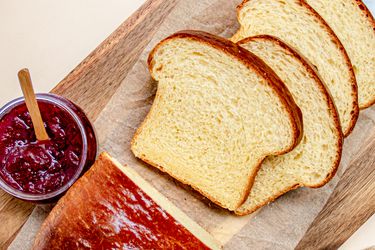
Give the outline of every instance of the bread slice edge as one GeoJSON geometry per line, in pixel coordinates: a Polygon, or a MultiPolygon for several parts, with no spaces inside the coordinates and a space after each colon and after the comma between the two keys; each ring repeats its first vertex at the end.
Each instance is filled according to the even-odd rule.
{"type": "Polygon", "coordinates": [[[340,164],[343,147],[344,137],[341,127],[338,113],[330,94],[324,84],[321,78],[310,62],[301,54],[294,49],[278,38],[270,35],[259,35],[246,38],[238,42],[237,44],[241,45],[253,40],[257,40],[262,39],[269,40],[279,45],[290,53],[299,60],[311,77],[315,79],[318,86],[334,119],[336,127],[336,131],[338,131],[337,137],[338,139],[336,143],[337,147],[336,159],[332,166],[332,170],[322,182],[316,185],[307,185],[303,183],[297,183],[280,191],[280,192],[254,207],[248,210],[240,212],[235,210],[235,214],[240,215],[245,215],[250,214],[254,212],[260,208],[268,204],[284,194],[299,187],[319,188],[323,186],[331,180],[335,175],[340,164]]]}
{"type": "MultiPolygon", "coordinates": [[[[192,39],[214,47],[226,53],[244,63],[250,70],[254,70],[269,82],[272,82],[272,86],[289,114],[289,119],[292,125],[293,133],[292,143],[283,151],[277,152],[273,155],[279,155],[289,152],[295,148],[302,139],[303,129],[302,113],[299,108],[295,103],[289,91],[284,84],[269,66],[268,66],[259,58],[252,53],[233,43],[227,40],[202,31],[185,30],[176,33],[159,42],[151,52],[148,58],[148,62],[149,70],[153,78],[156,79],[153,75],[153,56],[158,48],[171,39],[180,38],[192,39]]],[[[137,138],[157,105],[159,99],[162,95],[158,88],[155,98],[154,103],[146,117],[135,133],[131,143],[131,149],[136,157],[156,168],[168,174],[180,182],[184,184],[188,185],[216,204],[224,208],[228,208],[229,210],[234,210],[242,205],[245,201],[250,192],[252,186],[256,175],[261,166],[262,163],[266,156],[260,159],[248,181],[247,185],[243,191],[242,197],[238,202],[234,208],[229,208],[212,197],[203,190],[200,189],[175,176],[169,171],[141,155],[137,155],[133,147],[137,138]]]]}
{"type": "MultiPolygon", "coordinates": [[[[339,49],[344,57],[350,72],[350,78],[352,90],[352,98],[353,98],[351,114],[351,119],[348,127],[343,133],[345,137],[349,136],[353,130],[358,119],[359,115],[358,92],[358,87],[357,85],[353,67],[349,57],[343,45],[337,36],[332,29],[324,19],[309,5],[303,0],[298,0],[299,4],[307,8],[314,16],[316,18],[323,24],[322,27],[328,32],[331,37],[331,39],[336,45],[339,49]]],[[[237,6],[236,11],[237,9],[237,20],[239,20],[240,11],[248,1],[249,2],[253,0],[243,0],[243,2],[237,6]]],[[[242,25],[237,32],[232,36],[231,40],[239,34],[242,27],[242,25]]],[[[303,50],[299,52],[303,54],[303,50]]]]}
{"type": "MultiPolygon", "coordinates": [[[[363,2],[362,0],[349,0],[358,7],[361,13],[368,21],[370,25],[371,27],[372,25],[372,31],[375,35],[375,21],[374,17],[371,12],[363,2]]],[[[362,103],[359,107],[360,111],[361,110],[365,109],[375,104],[375,94],[372,99],[366,103],[362,103]]],[[[306,4],[310,5],[307,0],[302,0],[307,3],[306,4]]]]}
{"type": "MultiPolygon", "coordinates": [[[[375,34],[375,19],[371,12],[363,2],[362,0],[353,0],[355,1],[362,12],[364,16],[366,16],[369,21],[372,25],[373,31],[375,34]]],[[[368,108],[373,105],[375,104],[375,95],[372,100],[365,104],[361,107],[359,108],[362,110],[368,108]]]]}

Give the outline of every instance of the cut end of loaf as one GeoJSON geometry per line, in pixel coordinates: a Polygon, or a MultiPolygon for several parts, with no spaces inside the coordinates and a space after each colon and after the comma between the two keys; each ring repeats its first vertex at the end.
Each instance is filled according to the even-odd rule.
{"type": "Polygon", "coordinates": [[[125,165],[120,164],[117,160],[111,157],[107,152],[103,152],[99,157],[99,161],[107,162],[107,164],[113,164],[120,170],[138,186],[148,195],[161,207],[182,225],[191,233],[196,237],[203,243],[211,249],[217,250],[222,248],[216,239],[215,239],[204,229],[195,222],[155,189],[152,185],[145,180],[136,172],[131,168],[125,165]]]}

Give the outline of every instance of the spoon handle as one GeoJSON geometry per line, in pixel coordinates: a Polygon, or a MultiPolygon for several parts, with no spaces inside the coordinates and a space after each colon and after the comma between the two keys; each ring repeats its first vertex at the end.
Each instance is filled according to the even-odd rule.
{"type": "Polygon", "coordinates": [[[49,137],[44,126],[43,122],[39,108],[33,88],[30,75],[28,69],[23,69],[18,72],[18,76],[22,91],[25,98],[26,105],[30,115],[34,128],[37,140],[40,141],[47,140],[50,138],[49,137]]]}

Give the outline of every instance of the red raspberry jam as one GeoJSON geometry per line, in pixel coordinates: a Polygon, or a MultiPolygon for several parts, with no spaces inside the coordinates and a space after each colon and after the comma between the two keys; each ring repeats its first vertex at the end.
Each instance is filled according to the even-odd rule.
{"type": "MultiPolygon", "coordinates": [[[[44,94],[37,97],[43,121],[50,139],[45,141],[37,141],[29,113],[23,99],[18,99],[14,105],[11,105],[0,113],[0,178],[13,190],[17,190],[29,196],[24,199],[38,201],[47,198],[52,198],[62,193],[76,180],[86,167],[91,166],[95,159],[97,147],[93,128],[85,115],[79,108],[69,101],[60,97],[48,94],[44,94]],[[45,197],[46,194],[52,194],[51,197],[45,197]]],[[[7,191],[16,196],[8,187],[7,191]]]]}

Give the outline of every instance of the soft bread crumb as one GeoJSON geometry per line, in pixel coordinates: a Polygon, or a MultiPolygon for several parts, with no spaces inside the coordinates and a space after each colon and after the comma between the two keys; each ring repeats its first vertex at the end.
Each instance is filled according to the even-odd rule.
{"type": "Polygon", "coordinates": [[[278,37],[304,55],[317,69],[325,84],[328,88],[332,96],[339,113],[343,133],[347,136],[353,129],[357,119],[359,110],[357,101],[357,88],[354,73],[349,59],[341,43],[333,32],[313,9],[301,0],[247,0],[238,8],[238,14],[239,22],[241,26],[238,32],[232,37],[232,41],[236,42],[247,37],[265,34],[278,37]]]}
{"type": "Polygon", "coordinates": [[[342,148],[342,135],[337,112],[330,97],[323,84],[312,68],[297,53],[276,38],[267,36],[259,36],[240,41],[241,46],[254,53],[269,65],[279,76],[284,82],[292,94],[294,99],[302,111],[304,124],[304,135],[300,144],[292,151],[284,155],[267,157],[264,161],[255,179],[254,184],[246,201],[235,213],[243,215],[250,213],[291,189],[301,186],[317,187],[326,183],[334,174],[339,164],[342,148]]]}
{"type": "Polygon", "coordinates": [[[230,53],[225,52],[227,48],[213,36],[199,31],[197,36],[187,32],[162,41],[151,54],[149,62],[151,74],[158,82],[158,89],[152,109],[134,137],[131,148],[136,157],[143,159],[184,183],[188,184],[222,207],[235,210],[245,199],[259,165],[265,156],[279,153],[291,150],[291,145],[295,144],[297,135],[287,106],[280,99],[277,92],[271,87],[273,83],[230,53]],[[211,37],[203,41],[198,37],[202,35],[211,37]]]}
{"type": "Polygon", "coordinates": [[[366,108],[375,103],[375,22],[371,13],[361,1],[357,0],[306,0],[306,2],[314,8],[325,20],[339,38],[346,50],[352,63],[358,86],[359,108],[366,108]]]}

